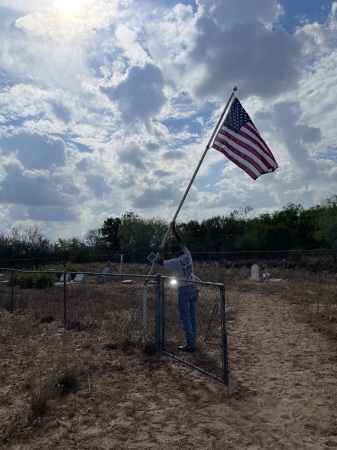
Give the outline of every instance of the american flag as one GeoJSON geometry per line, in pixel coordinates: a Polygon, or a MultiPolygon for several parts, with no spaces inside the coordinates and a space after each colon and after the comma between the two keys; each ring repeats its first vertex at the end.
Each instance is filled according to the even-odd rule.
{"type": "Polygon", "coordinates": [[[215,138],[212,147],[224,154],[234,163],[242,169],[255,180],[262,174],[273,172],[278,168],[275,158],[264,141],[247,113],[237,98],[235,98],[232,103],[230,110],[215,138]]]}

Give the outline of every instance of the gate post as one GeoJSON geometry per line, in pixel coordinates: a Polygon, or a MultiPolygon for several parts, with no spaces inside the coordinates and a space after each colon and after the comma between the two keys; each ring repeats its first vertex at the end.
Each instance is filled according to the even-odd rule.
{"type": "Polygon", "coordinates": [[[165,326],[166,322],[165,317],[165,294],[166,296],[165,287],[165,280],[162,276],[161,283],[161,295],[162,293],[161,300],[161,351],[165,351],[165,342],[166,344],[165,335],[165,326]]]}
{"type": "Polygon", "coordinates": [[[162,343],[161,339],[162,335],[162,298],[163,294],[162,289],[161,275],[157,273],[156,280],[156,286],[155,309],[155,330],[156,352],[157,359],[161,356],[162,352],[162,343]]]}
{"type": "Polygon", "coordinates": [[[63,273],[63,284],[64,282],[63,289],[63,306],[64,324],[65,329],[67,325],[67,285],[66,281],[67,275],[66,269],[63,273]]]}
{"type": "Polygon", "coordinates": [[[218,288],[220,288],[220,294],[221,316],[221,330],[222,352],[222,361],[223,379],[224,383],[228,386],[229,386],[228,378],[228,358],[227,337],[226,324],[225,301],[225,290],[224,285],[222,285],[218,288]]]}

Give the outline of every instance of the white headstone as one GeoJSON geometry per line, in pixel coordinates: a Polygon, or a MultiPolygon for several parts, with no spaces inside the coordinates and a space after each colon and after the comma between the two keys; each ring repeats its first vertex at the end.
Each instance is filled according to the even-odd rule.
{"type": "Polygon", "coordinates": [[[258,265],[256,264],[255,264],[251,266],[251,273],[250,280],[253,281],[261,281],[260,273],[260,269],[258,265]]]}

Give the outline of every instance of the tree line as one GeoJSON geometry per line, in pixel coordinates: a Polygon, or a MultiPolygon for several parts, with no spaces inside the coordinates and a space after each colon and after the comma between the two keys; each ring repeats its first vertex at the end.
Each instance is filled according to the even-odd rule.
{"type": "MultiPolygon", "coordinates": [[[[300,205],[289,203],[279,211],[257,215],[252,207],[248,206],[234,211],[227,216],[219,215],[200,221],[177,222],[185,241],[193,253],[200,252],[231,252],[296,250],[337,249],[337,194],[316,205],[306,210],[300,205]]],[[[36,225],[25,229],[21,226],[12,226],[0,233],[0,261],[4,262],[32,259],[79,262],[95,261],[121,254],[146,255],[157,250],[169,226],[168,222],[158,218],[144,219],[131,210],[118,217],[110,217],[105,220],[100,228],[89,230],[83,238],[59,238],[55,241],[50,241],[36,225]]],[[[167,248],[173,243],[172,236],[168,235],[167,248]]]]}

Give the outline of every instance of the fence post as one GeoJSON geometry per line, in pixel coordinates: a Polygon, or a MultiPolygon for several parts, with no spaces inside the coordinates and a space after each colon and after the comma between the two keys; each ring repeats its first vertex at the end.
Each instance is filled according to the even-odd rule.
{"type": "Polygon", "coordinates": [[[11,269],[11,313],[13,313],[15,309],[14,292],[14,269],[11,269]]]}
{"type": "Polygon", "coordinates": [[[156,292],[155,315],[155,330],[156,352],[157,359],[161,356],[162,350],[161,334],[162,326],[161,314],[162,302],[162,290],[161,275],[157,273],[156,282],[156,292]]]}
{"type": "Polygon", "coordinates": [[[63,297],[64,311],[64,327],[66,327],[67,323],[67,294],[66,277],[66,271],[63,271],[63,276],[64,290],[63,288],[64,293],[63,297]]]}
{"type": "Polygon", "coordinates": [[[147,335],[147,295],[148,283],[147,285],[148,280],[146,280],[143,286],[143,335],[144,341],[146,341],[147,335]]]}
{"type": "Polygon", "coordinates": [[[221,329],[222,351],[222,361],[223,379],[224,383],[229,387],[228,376],[228,357],[227,338],[226,323],[225,300],[225,290],[224,285],[219,286],[220,292],[221,315],[221,329]]]}
{"type": "Polygon", "coordinates": [[[161,291],[162,295],[161,306],[161,331],[162,329],[161,336],[161,350],[164,351],[165,351],[165,341],[166,343],[165,336],[165,322],[166,324],[165,317],[165,294],[166,296],[165,287],[165,280],[166,279],[162,278],[161,283],[161,291]]]}

